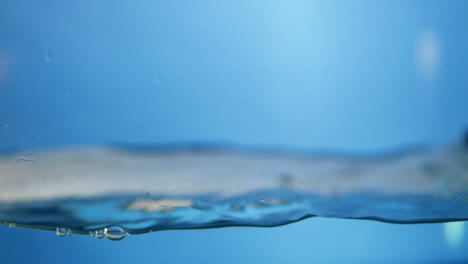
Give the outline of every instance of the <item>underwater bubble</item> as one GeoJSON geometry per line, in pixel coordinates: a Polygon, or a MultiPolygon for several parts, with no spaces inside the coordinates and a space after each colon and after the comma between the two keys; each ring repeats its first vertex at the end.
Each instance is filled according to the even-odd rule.
{"type": "Polygon", "coordinates": [[[103,229],[98,229],[100,230],[95,230],[94,233],[94,237],[99,238],[97,239],[101,239],[105,237],[105,234],[103,229]]]}
{"type": "Polygon", "coordinates": [[[104,235],[107,239],[116,241],[125,238],[127,235],[127,233],[122,227],[118,226],[112,226],[104,229],[104,235]]]}
{"type": "Polygon", "coordinates": [[[56,235],[60,237],[64,237],[69,236],[72,234],[71,230],[69,228],[61,227],[57,227],[56,230],[56,235]]]}
{"type": "Polygon", "coordinates": [[[11,228],[17,227],[16,226],[16,224],[14,223],[8,223],[8,227],[11,228]]]}

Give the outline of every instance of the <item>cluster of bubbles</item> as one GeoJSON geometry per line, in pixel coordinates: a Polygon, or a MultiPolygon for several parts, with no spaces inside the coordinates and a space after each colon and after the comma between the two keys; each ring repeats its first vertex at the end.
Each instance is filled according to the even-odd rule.
{"type": "Polygon", "coordinates": [[[60,237],[64,237],[69,236],[73,233],[72,232],[69,228],[61,227],[57,227],[56,230],[56,235],[60,237]]]}
{"type": "MultiPolygon", "coordinates": [[[[99,239],[106,238],[110,240],[117,241],[122,239],[129,235],[128,234],[122,227],[118,226],[112,226],[92,231],[88,232],[90,236],[95,237],[99,239]]],[[[62,237],[70,236],[72,233],[71,229],[63,227],[58,227],[57,226],[56,231],[57,236],[62,237]]]]}

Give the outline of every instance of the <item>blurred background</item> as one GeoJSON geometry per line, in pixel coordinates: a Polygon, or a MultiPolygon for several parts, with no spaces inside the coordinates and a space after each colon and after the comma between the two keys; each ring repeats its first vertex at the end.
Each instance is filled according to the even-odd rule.
{"type": "MultiPolygon", "coordinates": [[[[438,0],[388,1],[357,0],[347,1],[282,0],[174,1],[111,1],[5,0],[0,2],[0,150],[37,150],[68,145],[109,144],[157,144],[185,142],[223,142],[246,146],[359,153],[379,153],[415,145],[445,145],[456,141],[468,127],[468,51],[468,2],[462,0],[442,1],[438,0]]],[[[462,263],[468,260],[464,223],[399,225],[363,221],[316,218],[277,228],[233,228],[191,231],[170,231],[131,237],[116,243],[78,236],[59,238],[52,233],[0,227],[0,258],[3,263],[91,263],[100,261],[154,263],[200,262],[215,263],[313,261],[320,263],[360,263],[375,262],[400,263],[462,263]]]]}

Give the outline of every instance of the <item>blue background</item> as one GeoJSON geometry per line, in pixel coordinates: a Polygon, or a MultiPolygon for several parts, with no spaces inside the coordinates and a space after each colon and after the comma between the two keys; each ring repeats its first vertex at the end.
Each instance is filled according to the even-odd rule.
{"type": "MultiPolygon", "coordinates": [[[[444,1],[373,1],[369,0],[335,1],[280,0],[198,1],[111,1],[6,0],[0,2],[0,148],[38,149],[57,145],[126,143],[159,144],[166,142],[225,142],[248,146],[274,146],[312,150],[327,150],[353,152],[382,152],[413,144],[446,144],[452,142],[467,128],[468,68],[467,2],[462,0],[444,1]],[[418,52],[424,36],[429,36],[429,47],[436,50],[436,68],[429,78],[422,73],[418,52]]],[[[444,263],[466,259],[467,239],[457,248],[449,247],[444,239],[442,224],[395,225],[364,221],[313,219],[291,225],[269,229],[239,228],[193,231],[172,231],[133,237],[115,243],[77,236],[59,238],[51,233],[17,229],[0,228],[0,258],[3,263],[90,263],[99,261],[154,263],[198,262],[209,263],[269,262],[278,263],[306,261],[322,263],[333,262],[444,263]]]]}

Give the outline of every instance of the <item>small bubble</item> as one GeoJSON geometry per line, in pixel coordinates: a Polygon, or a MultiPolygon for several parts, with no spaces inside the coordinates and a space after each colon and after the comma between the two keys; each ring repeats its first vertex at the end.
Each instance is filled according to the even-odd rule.
{"type": "Polygon", "coordinates": [[[94,237],[99,238],[97,239],[101,239],[104,238],[105,234],[104,235],[104,230],[102,229],[98,229],[100,230],[95,230],[94,233],[94,237]]]}
{"type": "Polygon", "coordinates": [[[122,227],[118,226],[112,226],[104,229],[104,234],[107,239],[115,241],[120,240],[126,237],[127,235],[127,233],[122,227]]]}
{"type": "Polygon", "coordinates": [[[17,226],[16,225],[15,223],[9,223],[8,226],[9,228],[13,228],[17,226]]]}
{"type": "Polygon", "coordinates": [[[56,230],[56,235],[60,237],[63,237],[70,236],[72,232],[71,231],[69,228],[61,227],[57,227],[56,230]]]}

